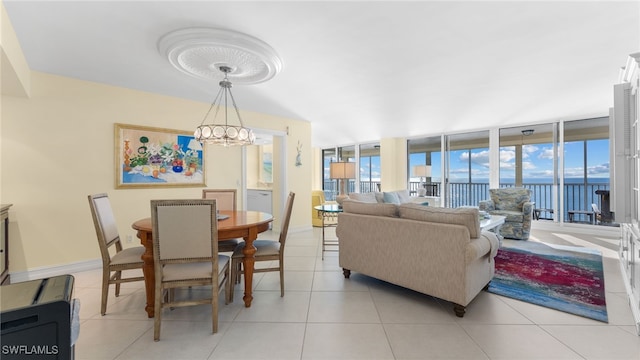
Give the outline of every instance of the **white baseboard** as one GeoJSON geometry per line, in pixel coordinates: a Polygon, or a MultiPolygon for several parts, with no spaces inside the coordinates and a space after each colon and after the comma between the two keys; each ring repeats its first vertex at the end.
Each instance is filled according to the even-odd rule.
{"type": "Polygon", "coordinates": [[[81,261],[67,264],[44,267],[40,267],[18,272],[10,272],[11,283],[16,283],[30,280],[39,279],[68,274],[84,271],[98,269],[102,268],[102,259],[93,259],[91,260],[81,261]]]}
{"type": "MultiPolygon", "coordinates": [[[[26,271],[10,272],[10,278],[12,283],[20,282],[37,279],[41,279],[61,275],[90,270],[101,269],[102,267],[102,263],[101,259],[94,259],[90,260],[82,261],[66,264],[53,266],[33,268],[26,271]]],[[[313,229],[311,225],[307,225],[305,226],[293,227],[289,229],[289,233],[295,233],[307,231],[313,229]]]]}

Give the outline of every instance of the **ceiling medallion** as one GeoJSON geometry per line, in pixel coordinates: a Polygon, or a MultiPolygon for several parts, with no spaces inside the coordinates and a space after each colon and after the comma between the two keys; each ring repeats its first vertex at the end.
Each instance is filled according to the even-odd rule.
{"type": "Polygon", "coordinates": [[[229,80],[236,84],[255,84],[267,81],[274,77],[282,68],[282,62],[273,48],[261,40],[246,34],[224,29],[208,28],[187,28],[171,32],[161,37],[158,43],[158,49],[161,54],[165,55],[173,66],[184,73],[199,78],[218,81],[223,79],[225,74],[219,70],[222,66],[231,69],[227,74],[229,80]]]}

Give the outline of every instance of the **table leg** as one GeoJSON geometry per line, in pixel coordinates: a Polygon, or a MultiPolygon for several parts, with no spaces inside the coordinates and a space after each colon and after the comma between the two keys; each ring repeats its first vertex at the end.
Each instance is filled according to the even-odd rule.
{"type": "Polygon", "coordinates": [[[322,215],[322,247],[321,260],[324,260],[324,255],[326,243],[325,245],[325,214],[323,210],[322,215]]]}
{"type": "Polygon", "coordinates": [[[253,227],[249,231],[249,235],[245,238],[244,236],[245,244],[243,251],[244,257],[243,259],[244,275],[245,293],[243,299],[245,303],[245,307],[250,307],[253,298],[252,295],[252,282],[254,270],[255,260],[254,255],[257,250],[253,244],[254,241],[257,237],[257,228],[253,227]]]}
{"type": "Polygon", "coordinates": [[[146,294],[146,303],[145,310],[148,314],[148,318],[154,318],[155,296],[155,280],[152,237],[150,232],[142,231],[138,231],[137,236],[140,240],[142,245],[145,247],[145,251],[141,257],[144,263],[142,271],[143,270],[146,294]]]}

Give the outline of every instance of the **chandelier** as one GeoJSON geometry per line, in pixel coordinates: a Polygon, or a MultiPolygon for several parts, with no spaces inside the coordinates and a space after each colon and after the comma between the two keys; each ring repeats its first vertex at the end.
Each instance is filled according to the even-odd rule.
{"type": "Polygon", "coordinates": [[[224,74],[224,79],[219,82],[220,89],[202,121],[201,125],[196,128],[194,134],[195,140],[205,143],[228,146],[245,145],[249,145],[253,144],[255,140],[255,136],[252,130],[244,126],[242,119],[231,90],[232,84],[228,79],[228,75],[233,69],[228,66],[223,65],[218,67],[224,74]],[[221,108],[223,108],[224,114],[224,124],[219,123],[207,124],[204,123],[215,106],[215,111],[213,117],[215,121],[221,108]],[[229,124],[229,98],[239,121],[239,126],[229,124]]]}
{"type": "Polygon", "coordinates": [[[247,34],[227,29],[195,27],[176,30],[162,36],[158,42],[158,49],[176,69],[191,76],[202,79],[219,81],[220,89],[203,120],[194,133],[194,138],[200,142],[228,146],[253,144],[255,139],[253,132],[243,124],[238,108],[231,92],[232,83],[230,79],[237,84],[254,84],[263,82],[273,78],[281,69],[283,63],[273,48],[263,41],[247,34]],[[229,124],[229,117],[234,112],[238,118],[239,126],[229,124]],[[211,112],[213,112],[213,124],[204,124],[211,112]],[[214,122],[218,113],[223,113],[224,121],[214,122]]]}

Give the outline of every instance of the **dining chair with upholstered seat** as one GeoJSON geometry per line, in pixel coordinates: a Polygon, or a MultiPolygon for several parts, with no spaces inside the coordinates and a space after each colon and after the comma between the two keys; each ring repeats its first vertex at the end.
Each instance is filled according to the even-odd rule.
{"type": "Polygon", "coordinates": [[[225,303],[229,302],[230,256],[218,254],[217,244],[218,236],[216,213],[216,201],[208,199],[187,199],[185,200],[151,200],[151,215],[152,226],[155,281],[154,340],[158,341],[160,337],[162,310],[166,308],[210,304],[212,315],[212,330],[215,334],[218,329],[218,314],[219,292],[225,289],[225,303]],[[179,301],[172,295],[175,289],[188,288],[197,286],[210,286],[211,294],[203,299],[186,298],[179,301]]]}
{"type": "Polygon", "coordinates": [[[217,205],[217,210],[227,210],[236,211],[237,189],[202,189],[202,199],[213,199],[217,200],[216,207],[217,205]]]}
{"type": "Polygon", "coordinates": [[[106,311],[109,285],[115,284],[115,295],[117,298],[120,294],[120,287],[122,283],[138,281],[144,281],[144,276],[122,278],[122,271],[134,269],[138,269],[142,270],[143,264],[141,257],[145,250],[143,246],[139,246],[123,248],[120,238],[110,201],[106,193],[101,193],[88,196],[89,203],[102,259],[103,269],[102,273],[101,315],[105,315],[106,311]]]}
{"type": "MultiPolygon", "coordinates": [[[[236,211],[236,203],[237,189],[202,189],[202,199],[213,199],[217,200],[217,211],[223,210],[236,211]]],[[[243,239],[229,239],[231,240],[220,241],[218,245],[218,252],[233,252],[238,245],[243,243],[243,239]]]]}
{"type": "MultiPolygon", "coordinates": [[[[254,273],[275,271],[279,271],[280,275],[280,282],[281,296],[284,296],[284,251],[295,194],[291,191],[288,196],[285,208],[284,217],[282,222],[278,241],[272,240],[264,240],[258,239],[253,242],[254,247],[257,249],[254,255],[256,261],[278,261],[278,267],[258,268],[254,269],[254,273]]],[[[232,278],[235,283],[239,282],[240,276],[242,273],[242,264],[244,256],[243,252],[245,243],[243,243],[236,248],[232,255],[232,278]]],[[[230,288],[229,301],[233,301],[234,284],[230,288]]]]}

